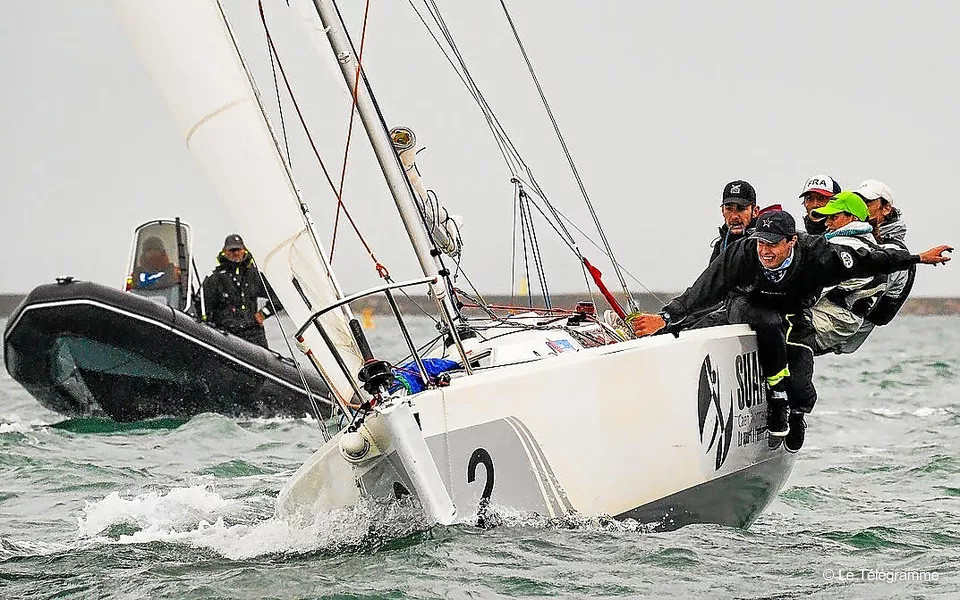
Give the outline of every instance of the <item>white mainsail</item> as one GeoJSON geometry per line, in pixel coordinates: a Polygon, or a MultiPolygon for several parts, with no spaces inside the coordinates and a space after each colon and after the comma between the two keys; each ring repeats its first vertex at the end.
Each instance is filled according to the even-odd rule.
{"type": "MultiPolygon", "coordinates": [[[[304,324],[312,313],[342,297],[326,256],[311,233],[308,219],[301,213],[302,197],[281,152],[219,3],[213,0],[165,0],[161,2],[114,0],[114,5],[148,71],[164,97],[187,146],[213,184],[221,201],[240,227],[247,244],[293,321],[304,324]]],[[[327,382],[343,403],[354,396],[352,384],[340,370],[317,331],[311,328],[303,336],[327,382]]],[[[329,312],[320,321],[354,377],[363,362],[347,324],[347,309],[329,312]]]]}

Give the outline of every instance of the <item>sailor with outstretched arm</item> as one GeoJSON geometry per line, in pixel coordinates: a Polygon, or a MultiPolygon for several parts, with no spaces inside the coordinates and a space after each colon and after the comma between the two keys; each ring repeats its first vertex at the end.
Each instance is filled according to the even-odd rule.
{"type": "MultiPolygon", "coordinates": [[[[852,353],[860,347],[876,326],[884,326],[891,322],[905,303],[912,290],[917,267],[913,264],[909,269],[892,273],[888,277],[884,293],[866,315],[859,331],[841,343],[822,350],[845,354],[852,353]]],[[[893,193],[889,186],[880,181],[871,179],[863,182],[854,192],[864,200],[869,214],[869,222],[873,225],[875,238],[882,246],[906,248],[905,239],[907,228],[900,209],[894,206],[893,193]]]]}
{"type": "Polygon", "coordinates": [[[650,335],[665,327],[677,331],[684,328],[687,316],[724,300],[729,323],[747,323],[756,331],[761,368],[768,385],[768,432],[771,437],[787,437],[792,420],[796,430],[785,446],[799,450],[805,427],[803,416],[813,410],[812,402],[790,407],[786,392],[786,380],[789,376],[786,335],[790,319],[803,319],[805,310],[811,307],[822,294],[823,289],[854,277],[863,277],[903,270],[916,263],[939,264],[951,260],[943,253],[952,251],[952,246],[940,245],[916,256],[897,248],[870,249],[842,247],[828,243],[823,237],[797,233],[794,218],[786,212],[776,211],[764,215],[758,220],[754,234],[729,246],[700,276],[691,287],[667,305],[660,314],[641,314],[630,319],[634,330],[638,336],[650,335]]]}

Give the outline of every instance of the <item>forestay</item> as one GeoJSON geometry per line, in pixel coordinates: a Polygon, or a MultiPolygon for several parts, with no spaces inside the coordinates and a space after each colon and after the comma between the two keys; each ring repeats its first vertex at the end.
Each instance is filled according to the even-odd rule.
{"type": "MultiPolygon", "coordinates": [[[[211,0],[165,0],[161,2],[114,1],[115,8],[145,64],[171,110],[178,129],[187,146],[213,184],[223,205],[228,209],[258,263],[295,322],[304,323],[313,312],[341,297],[340,289],[323,252],[312,233],[299,190],[288,167],[219,3],[211,0]]],[[[347,324],[349,313],[345,310],[326,313],[321,324],[338,349],[350,372],[356,374],[363,363],[347,324]]],[[[353,397],[352,386],[335,362],[318,332],[311,328],[304,336],[332,390],[344,401],[353,397]]]]}

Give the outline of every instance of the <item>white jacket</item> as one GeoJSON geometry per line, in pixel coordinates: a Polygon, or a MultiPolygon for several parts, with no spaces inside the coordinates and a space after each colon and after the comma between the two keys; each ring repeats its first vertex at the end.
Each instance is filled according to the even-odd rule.
{"type": "MultiPolygon", "coordinates": [[[[816,343],[820,351],[828,351],[836,348],[855,335],[863,325],[865,316],[884,293],[887,287],[887,275],[880,275],[873,277],[849,279],[834,287],[826,289],[815,306],[810,309],[810,316],[816,335],[816,343]]],[[[874,249],[878,247],[870,224],[858,220],[832,232],[828,232],[825,236],[830,243],[856,248],[874,249]]]]}

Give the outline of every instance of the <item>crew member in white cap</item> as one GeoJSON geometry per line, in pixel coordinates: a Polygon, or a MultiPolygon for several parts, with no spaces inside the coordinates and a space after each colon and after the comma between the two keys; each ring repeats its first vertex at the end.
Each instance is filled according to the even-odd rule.
{"type": "Polygon", "coordinates": [[[870,222],[874,225],[876,238],[883,243],[893,239],[903,242],[906,234],[906,226],[901,220],[900,210],[894,204],[893,193],[889,186],[879,180],[867,179],[854,191],[865,200],[868,209],[870,222]]]}
{"type": "Polygon", "coordinates": [[[808,178],[799,196],[802,200],[806,213],[803,219],[805,231],[812,235],[823,235],[826,231],[826,225],[824,219],[815,217],[811,214],[814,210],[824,207],[831,198],[842,190],[839,183],[832,176],[820,174],[808,178]]]}
{"type": "MultiPolygon", "coordinates": [[[[881,181],[871,179],[864,181],[854,192],[864,199],[869,213],[869,220],[874,228],[874,233],[879,243],[885,247],[907,249],[905,242],[907,228],[899,208],[894,205],[894,196],[891,188],[881,181]]],[[[838,353],[852,353],[862,345],[875,326],[882,326],[891,322],[905,302],[912,289],[916,272],[915,264],[908,269],[888,274],[886,289],[876,304],[866,316],[863,324],[858,332],[841,346],[830,349],[838,353]]]]}

